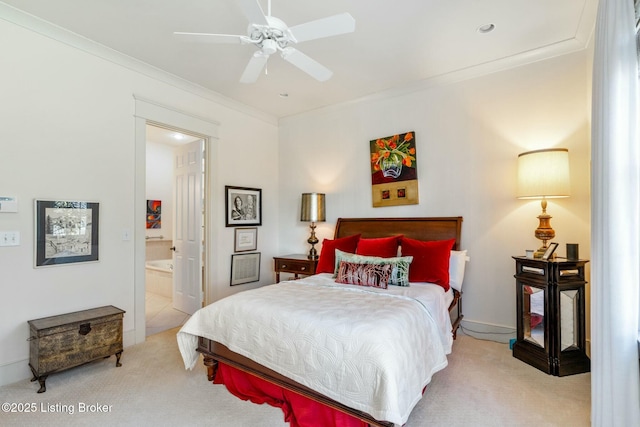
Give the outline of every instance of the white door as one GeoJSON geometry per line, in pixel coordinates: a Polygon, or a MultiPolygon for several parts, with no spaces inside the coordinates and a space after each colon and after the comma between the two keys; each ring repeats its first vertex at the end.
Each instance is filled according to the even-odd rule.
{"type": "Polygon", "coordinates": [[[202,306],[202,240],[202,206],[203,196],[202,192],[203,172],[203,141],[201,140],[174,149],[174,202],[175,206],[174,219],[174,248],[173,262],[174,266],[173,279],[173,308],[191,315],[202,306]]]}

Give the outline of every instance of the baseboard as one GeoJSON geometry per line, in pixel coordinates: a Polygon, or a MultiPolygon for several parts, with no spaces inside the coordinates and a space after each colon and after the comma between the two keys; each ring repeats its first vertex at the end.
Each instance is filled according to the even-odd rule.
{"type": "Polygon", "coordinates": [[[130,330],[128,331],[124,331],[123,336],[123,347],[126,348],[128,347],[136,344],[135,331],[136,330],[130,330]]]}
{"type": "Polygon", "coordinates": [[[469,320],[465,318],[461,323],[459,332],[465,335],[471,336],[475,338],[499,342],[508,344],[509,340],[516,337],[516,330],[515,328],[469,320]]]}
{"type": "Polygon", "coordinates": [[[29,379],[33,376],[28,365],[29,361],[27,357],[27,359],[17,361],[4,364],[0,366],[0,386],[10,384],[27,379],[29,379]]]}
{"type": "MultiPolygon", "coordinates": [[[[29,379],[33,376],[29,367],[29,358],[0,365],[0,386],[2,386],[29,379]]],[[[135,330],[131,330],[123,332],[123,345],[125,349],[130,346],[136,344],[135,339],[135,330]]],[[[126,350],[123,354],[123,362],[126,357],[126,350]]]]}

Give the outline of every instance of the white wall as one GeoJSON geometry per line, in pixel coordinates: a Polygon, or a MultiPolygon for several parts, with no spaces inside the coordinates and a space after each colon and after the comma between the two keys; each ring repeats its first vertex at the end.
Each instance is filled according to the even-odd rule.
{"type": "MultiPolygon", "coordinates": [[[[174,211],[173,192],[173,147],[169,145],[147,141],[146,146],[146,200],[161,200],[161,229],[146,229],[146,236],[151,237],[158,237],[162,236],[164,240],[171,240],[173,237],[173,216],[174,211]]],[[[171,254],[166,254],[169,259],[171,254]]]]}
{"type": "Polygon", "coordinates": [[[467,329],[507,333],[493,338],[508,340],[515,329],[515,291],[513,255],[523,255],[525,250],[540,246],[534,235],[541,203],[516,199],[516,158],[520,152],[549,147],[567,147],[570,154],[572,186],[572,198],[550,200],[548,208],[560,247],[558,255],[564,255],[566,242],[579,243],[583,257],[589,255],[589,179],[590,137],[588,123],[587,54],[581,52],[463,81],[436,85],[430,88],[394,97],[379,97],[287,118],[280,121],[280,163],[288,165],[279,172],[281,214],[280,219],[281,253],[306,252],[307,248],[308,224],[299,222],[300,196],[302,192],[318,191],[327,193],[327,222],[317,226],[318,239],[331,238],[336,219],[344,217],[463,216],[462,248],[468,249],[471,259],[465,276],[463,307],[467,329]],[[407,131],[416,131],[420,205],[372,208],[369,157],[369,140],[407,131]]]}
{"type": "MultiPolygon", "coordinates": [[[[160,78],[157,70],[135,71],[145,68],[125,58],[126,66],[118,65],[118,55],[79,40],[82,49],[74,47],[74,37],[64,34],[65,43],[57,41],[59,30],[37,26],[37,32],[26,29],[34,22],[20,15],[20,25],[12,24],[13,15],[0,18],[0,48],[3,64],[0,68],[0,118],[0,194],[19,197],[19,213],[0,213],[0,230],[18,230],[21,236],[21,245],[0,249],[0,385],[28,377],[28,320],[106,305],[113,305],[126,310],[124,322],[125,345],[133,344],[145,331],[135,329],[145,310],[139,287],[144,286],[144,263],[136,262],[144,251],[144,217],[138,219],[134,212],[147,197],[136,183],[136,176],[144,176],[145,158],[136,157],[137,129],[134,95],[184,113],[219,123],[219,133],[211,148],[210,198],[208,212],[213,243],[210,252],[208,293],[213,298],[273,282],[271,259],[278,252],[278,186],[273,174],[278,168],[277,146],[278,131],[275,119],[217,98],[212,94],[166,76],[160,78]],[[100,202],[100,261],[96,262],[34,269],[34,218],[33,201],[37,198],[96,201],[100,202]],[[231,288],[229,284],[231,255],[233,251],[233,229],[224,227],[224,185],[258,187],[263,189],[263,225],[259,229],[259,246],[263,259],[260,282],[231,288]],[[123,232],[136,238],[123,241],[123,232]],[[255,153],[250,157],[242,157],[241,153],[255,153]]],[[[8,14],[7,9],[0,7],[0,13],[8,14]]]]}

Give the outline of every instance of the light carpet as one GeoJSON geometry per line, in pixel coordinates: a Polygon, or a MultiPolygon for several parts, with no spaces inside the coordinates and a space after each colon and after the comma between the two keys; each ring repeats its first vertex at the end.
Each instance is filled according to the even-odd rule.
{"type": "MultiPolygon", "coordinates": [[[[222,385],[213,385],[207,381],[205,369],[201,363],[192,371],[185,371],[176,342],[177,328],[147,338],[145,343],[125,348],[122,358],[122,367],[115,368],[115,356],[48,376],[46,393],[37,394],[38,382],[23,381],[0,387],[0,402],[9,404],[10,408],[21,412],[7,412],[5,404],[0,412],[0,426],[168,426],[273,427],[288,426],[280,409],[243,401],[234,397],[222,385]]],[[[459,334],[449,358],[449,367],[435,375],[423,398],[414,409],[405,427],[442,426],[577,426],[590,426],[590,373],[559,378],[547,375],[512,357],[508,345],[482,340],[459,334]]]]}

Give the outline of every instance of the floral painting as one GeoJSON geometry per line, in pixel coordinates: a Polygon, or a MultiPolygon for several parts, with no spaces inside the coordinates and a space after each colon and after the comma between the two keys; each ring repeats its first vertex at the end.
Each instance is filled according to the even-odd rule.
{"type": "Polygon", "coordinates": [[[372,199],[374,207],[414,204],[418,204],[418,189],[415,132],[407,132],[382,138],[375,139],[370,141],[370,156],[372,183],[372,199]]]}

